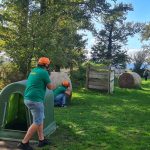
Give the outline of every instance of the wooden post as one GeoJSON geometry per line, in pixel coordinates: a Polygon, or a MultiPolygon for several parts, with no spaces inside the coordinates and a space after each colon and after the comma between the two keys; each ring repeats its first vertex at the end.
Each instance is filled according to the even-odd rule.
{"type": "Polygon", "coordinates": [[[88,90],[89,86],[88,88],[89,82],[89,74],[90,68],[90,64],[88,64],[86,72],[86,87],[88,90]]]}
{"type": "Polygon", "coordinates": [[[108,66],[108,84],[107,82],[108,86],[108,92],[110,95],[110,66],[108,66]]]}

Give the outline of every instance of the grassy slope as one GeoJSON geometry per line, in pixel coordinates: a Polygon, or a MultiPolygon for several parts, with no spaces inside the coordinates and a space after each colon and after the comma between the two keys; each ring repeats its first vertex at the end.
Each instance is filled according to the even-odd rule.
{"type": "Polygon", "coordinates": [[[51,147],[44,148],[44,150],[50,150],[48,149],[59,150],[150,150],[150,80],[148,81],[143,81],[142,90],[126,89],[121,89],[116,87],[113,95],[108,95],[103,93],[82,89],[78,91],[74,91],[73,95],[72,104],[67,108],[55,108],[55,119],[58,127],[55,133],[50,136],[52,143],[51,147]]]}

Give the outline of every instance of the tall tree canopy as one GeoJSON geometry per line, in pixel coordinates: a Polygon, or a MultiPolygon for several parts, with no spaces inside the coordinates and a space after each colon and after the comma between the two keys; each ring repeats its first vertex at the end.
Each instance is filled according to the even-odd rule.
{"type": "Polygon", "coordinates": [[[141,33],[142,40],[144,40],[149,41],[150,39],[150,22],[149,24],[145,24],[143,27],[143,29],[141,33]]]}
{"type": "Polygon", "coordinates": [[[131,57],[132,61],[134,65],[133,71],[134,71],[141,75],[141,76],[143,75],[143,71],[144,71],[146,67],[147,69],[147,65],[150,64],[150,50],[149,46],[144,45],[141,50],[135,52],[131,57]]]}
{"type": "Polygon", "coordinates": [[[1,38],[0,43],[3,48],[12,59],[18,66],[19,70],[26,75],[30,69],[32,60],[36,60],[42,56],[46,56],[52,59],[53,64],[59,68],[62,67],[69,67],[71,70],[75,64],[79,64],[86,59],[85,54],[85,40],[83,40],[82,35],[79,35],[77,31],[85,29],[94,31],[94,27],[92,21],[91,21],[93,17],[103,15],[102,22],[105,30],[101,30],[97,36],[99,44],[95,45],[93,48],[92,54],[93,58],[97,61],[104,59],[112,59],[115,64],[126,58],[125,52],[121,51],[121,43],[126,41],[128,35],[133,35],[137,31],[136,28],[139,25],[130,23],[125,24],[124,21],[126,12],[133,9],[130,5],[121,4],[117,5],[112,9],[111,5],[105,0],[54,0],[2,0],[2,4],[0,7],[1,14],[0,17],[0,36],[1,38]],[[122,58],[119,61],[118,58],[122,58]]]}
{"type": "Polygon", "coordinates": [[[106,61],[106,60],[110,62],[114,65],[119,66],[117,65],[124,66],[128,58],[126,50],[122,50],[122,46],[125,44],[126,44],[128,36],[131,36],[140,31],[141,24],[140,23],[126,22],[126,16],[128,11],[132,11],[133,9],[131,5],[130,4],[126,4],[121,3],[117,4],[113,5],[115,6],[110,5],[110,6],[104,13],[101,20],[102,24],[102,29],[97,33],[96,38],[96,43],[92,48],[92,53],[91,51],[92,57],[92,59],[96,62],[102,62],[106,61]]]}
{"type": "Polygon", "coordinates": [[[82,5],[86,5],[77,0],[72,2],[70,1],[63,2],[59,1],[47,0],[22,0],[24,1],[16,0],[3,0],[1,12],[2,12],[1,19],[1,25],[0,23],[1,32],[0,34],[2,38],[1,44],[3,41],[3,47],[8,54],[19,67],[20,71],[26,74],[30,68],[32,58],[38,59],[37,58],[44,55],[51,58],[54,64],[60,67],[65,66],[68,64],[73,64],[71,63],[80,56],[84,58],[83,56],[78,54],[84,54],[83,48],[84,50],[85,41],[83,41],[81,36],[77,34],[77,30],[84,28],[91,27],[90,20],[90,15],[86,14],[85,6],[83,8],[79,6],[82,5]],[[67,58],[69,54],[72,59],[67,58]]]}
{"type": "Polygon", "coordinates": [[[147,41],[147,44],[143,46],[146,51],[147,57],[145,61],[149,64],[150,64],[150,23],[146,24],[144,24],[141,32],[141,37],[142,41],[147,41]]]}

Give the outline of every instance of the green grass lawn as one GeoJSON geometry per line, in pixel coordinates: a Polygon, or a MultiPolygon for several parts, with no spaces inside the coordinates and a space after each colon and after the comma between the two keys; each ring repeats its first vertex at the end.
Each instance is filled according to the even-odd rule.
{"type": "Polygon", "coordinates": [[[114,95],[109,95],[105,93],[102,93],[84,89],[77,90],[73,91],[73,96],[71,105],[67,108],[55,108],[55,119],[58,127],[56,131],[49,137],[52,142],[51,146],[43,149],[44,150],[100,150],[150,150],[150,80],[148,81],[142,81],[142,90],[128,89],[122,89],[115,87],[114,95]]]}

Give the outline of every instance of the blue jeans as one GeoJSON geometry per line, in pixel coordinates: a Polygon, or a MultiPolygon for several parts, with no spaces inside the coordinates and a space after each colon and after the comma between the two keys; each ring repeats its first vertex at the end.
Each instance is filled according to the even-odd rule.
{"type": "Polygon", "coordinates": [[[34,102],[29,100],[25,100],[24,102],[25,104],[31,112],[33,119],[33,123],[37,125],[38,125],[42,124],[45,117],[44,112],[44,104],[41,102],[34,102]]]}
{"type": "Polygon", "coordinates": [[[60,106],[65,105],[66,105],[66,98],[67,98],[66,94],[63,93],[58,95],[54,98],[54,105],[60,106]]]}

